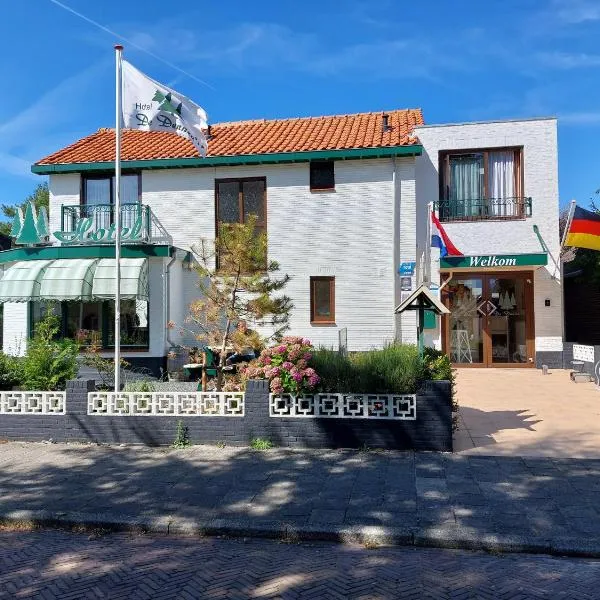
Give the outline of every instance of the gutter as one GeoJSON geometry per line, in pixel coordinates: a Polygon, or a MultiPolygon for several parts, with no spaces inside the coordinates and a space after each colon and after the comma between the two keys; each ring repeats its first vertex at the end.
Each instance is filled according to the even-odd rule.
{"type": "Polygon", "coordinates": [[[166,347],[168,343],[170,347],[176,346],[170,338],[170,329],[166,326],[170,319],[170,270],[172,265],[177,259],[177,254],[175,251],[172,257],[165,266],[163,262],[163,295],[164,299],[163,308],[163,318],[165,335],[164,336],[164,343],[163,347],[166,347]]]}
{"type": "MultiPolygon", "coordinates": [[[[204,167],[307,162],[313,160],[341,160],[383,158],[395,156],[418,156],[422,154],[424,148],[419,144],[412,145],[308,151],[242,155],[218,156],[204,158],[198,157],[145,160],[121,160],[121,166],[123,170],[132,169],[148,169],[204,167]]],[[[89,171],[103,171],[114,170],[114,161],[68,163],[58,164],[34,164],[31,168],[32,173],[39,174],[70,173],[89,171]]]]}

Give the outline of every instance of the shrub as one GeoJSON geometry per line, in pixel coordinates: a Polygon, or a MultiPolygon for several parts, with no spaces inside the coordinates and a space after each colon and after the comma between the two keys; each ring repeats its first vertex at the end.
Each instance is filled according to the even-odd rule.
{"type": "Polygon", "coordinates": [[[49,314],[37,324],[33,338],[29,342],[23,363],[21,386],[29,390],[64,390],[67,380],[76,378],[78,369],[78,346],[74,341],[66,339],[56,339],[60,329],[60,323],[58,317],[49,314]]]}
{"type": "Polygon", "coordinates": [[[311,364],[321,379],[319,389],[324,392],[331,392],[331,393],[355,391],[358,387],[358,373],[356,368],[349,358],[334,350],[321,348],[313,352],[311,364]]]}
{"type": "Polygon", "coordinates": [[[393,344],[382,349],[351,353],[347,358],[335,351],[320,349],[314,352],[313,364],[321,377],[321,390],[325,392],[378,393],[415,393],[426,376],[426,366],[416,347],[408,345],[393,344]]]}
{"type": "Polygon", "coordinates": [[[300,395],[313,389],[320,383],[320,378],[315,369],[308,366],[314,350],[309,339],[300,337],[287,336],[278,344],[262,351],[258,359],[252,362],[241,371],[247,379],[254,378],[265,378],[270,380],[270,388],[272,393],[279,394],[286,392],[296,395],[300,395]]]}
{"type": "Polygon", "coordinates": [[[184,423],[182,420],[178,420],[175,438],[173,442],[172,447],[176,449],[181,449],[188,448],[191,444],[188,427],[184,423]]]}
{"type": "Polygon", "coordinates": [[[124,389],[125,392],[150,393],[157,391],[154,384],[152,381],[144,380],[135,380],[125,384],[124,389]]]}
{"type": "Polygon", "coordinates": [[[0,390],[10,390],[14,387],[20,385],[23,377],[23,360],[20,358],[0,353],[0,390]]]}
{"type": "Polygon", "coordinates": [[[267,450],[273,448],[273,444],[270,440],[262,438],[252,438],[250,445],[252,449],[262,451],[267,450]]]}

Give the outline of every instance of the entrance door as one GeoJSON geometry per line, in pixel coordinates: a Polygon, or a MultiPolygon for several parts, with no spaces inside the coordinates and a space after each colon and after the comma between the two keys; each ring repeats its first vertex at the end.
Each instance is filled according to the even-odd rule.
{"type": "Polygon", "coordinates": [[[464,274],[454,276],[448,285],[444,287],[444,302],[451,312],[445,319],[445,350],[450,355],[452,362],[458,366],[526,366],[532,364],[533,350],[533,273],[503,273],[501,274],[464,274]]]}

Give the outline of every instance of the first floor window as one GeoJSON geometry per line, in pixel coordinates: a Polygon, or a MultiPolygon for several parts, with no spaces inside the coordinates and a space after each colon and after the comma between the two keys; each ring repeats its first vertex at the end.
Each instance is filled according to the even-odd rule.
{"type": "Polygon", "coordinates": [[[520,148],[490,149],[471,152],[444,152],[440,154],[441,168],[440,172],[442,186],[440,216],[442,220],[496,217],[522,217],[524,212],[522,197],[522,152],[520,148]]]}
{"type": "Polygon", "coordinates": [[[311,316],[311,322],[319,324],[331,324],[335,322],[335,277],[310,277],[310,294],[311,316]]]}
{"type": "MultiPolygon", "coordinates": [[[[76,340],[88,345],[92,344],[101,348],[109,349],[114,347],[114,301],[98,301],[93,302],[31,303],[31,333],[35,332],[35,325],[48,314],[56,315],[60,319],[61,328],[60,337],[76,340]]],[[[121,347],[126,348],[147,348],[149,344],[148,302],[136,300],[121,300],[121,347]]]]}

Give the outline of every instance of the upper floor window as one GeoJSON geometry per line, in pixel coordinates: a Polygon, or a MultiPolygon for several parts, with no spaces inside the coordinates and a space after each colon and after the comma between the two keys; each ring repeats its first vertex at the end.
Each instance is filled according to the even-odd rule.
{"type": "MultiPolygon", "coordinates": [[[[109,205],[114,203],[114,176],[110,175],[104,176],[87,176],[83,178],[82,185],[82,189],[81,204],[86,206],[103,205],[109,205]]],[[[133,204],[139,202],[140,190],[140,178],[139,174],[121,175],[121,204],[133,204]]]]}
{"type": "MultiPolygon", "coordinates": [[[[113,207],[115,200],[114,175],[87,176],[82,179],[81,205],[78,211],[80,218],[93,217],[96,228],[107,228],[114,222],[113,207]]],[[[140,174],[121,175],[121,218],[123,226],[130,226],[131,222],[138,214],[136,206],[140,201],[140,174]]],[[[69,211],[69,216],[73,213],[69,211]]]]}
{"type": "Polygon", "coordinates": [[[251,215],[256,216],[255,233],[266,233],[266,211],[266,177],[254,178],[216,180],[216,216],[217,236],[220,228],[224,225],[238,223],[247,223],[251,215]]]}
{"type": "Polygon", "coordinates": [[[316,191],[335,190],[335,176],[334,161],[328,160],[324,160],[320,161],[310,161],[310,191],[316,191]]]}
{"type": "Polygon", "coordinates": [[[441,220],[476,220],[488,218],[522,218],[527,215],[528,202],[523,196],[522,148],[503,148],[471,151],[453,151],[440,153],[440,170],[441,188],[439,210],[441,220]]]}

